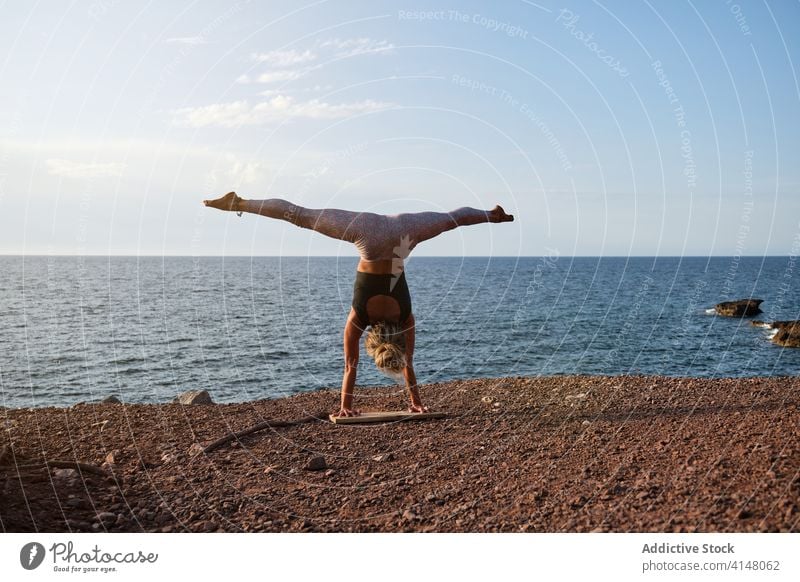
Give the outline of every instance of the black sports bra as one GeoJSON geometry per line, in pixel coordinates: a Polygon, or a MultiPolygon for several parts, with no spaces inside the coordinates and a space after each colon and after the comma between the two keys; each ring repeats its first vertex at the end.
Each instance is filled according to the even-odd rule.
{"type": "Polygon", "coordinates": [[[406,282],[404,270],[399,276],[391,274],[373,274],[360,271],[356,271],[356,276],[354,285],[352,306],[356,313],[363,329],[371,324],[366,307],[368,299],[376,295],[387,295],[395,299],[400,307],[400,324],[404,323],[410,315],[412,310],[410,293],[406,282]]]}

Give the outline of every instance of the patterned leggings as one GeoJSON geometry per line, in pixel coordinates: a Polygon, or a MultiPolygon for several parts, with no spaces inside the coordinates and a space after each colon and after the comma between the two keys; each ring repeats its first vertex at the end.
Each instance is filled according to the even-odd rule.
{"type": "Polygon", "coordinates": [[[335,239],[347,241],[356,245],[362,258],[369,261],[403,258],[419,243],[459,226],[489,222],[489,217],[486,211],[464,206],[448,213],[431,211],[388,215],[366,212],[362,213],[338,209],[313,209],[303,207],[282,199],[266,199],[262,200],[243,200],[237,208],[242,211],[287,221],[300,227],[310,229],[335,239]]]}

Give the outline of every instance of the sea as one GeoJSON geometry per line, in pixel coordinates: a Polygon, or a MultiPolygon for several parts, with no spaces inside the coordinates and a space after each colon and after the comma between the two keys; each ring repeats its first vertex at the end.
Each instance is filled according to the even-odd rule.
{"type": "MultiPolygon", "coordinates": [[[[187,390],[208,390],[215,402],[240,402],[340,387],[343,363],[342,329],[350,308],[357,257],[162,257],[4,256],[0,258],[0,407],[69,406],[114,395],[129,403],[162,403],[187,390]]],[[[800,319],[800,265],[795,257],[571,257],[554,254],[540,257],[410,257],[405,267],[417,324],[415,368],[419,383],[481,377],[644,374],[707,378],[800,375],[800,350],[779,347],[770,341],[770,330],[752,326],[750,320],[714,316],[712,307],[720,301],[753,297],[763,299],[761,321],[800,319]]],[[[358,389],[395,383],[378,372],[362,348],[357,384],[358,389]]]]}

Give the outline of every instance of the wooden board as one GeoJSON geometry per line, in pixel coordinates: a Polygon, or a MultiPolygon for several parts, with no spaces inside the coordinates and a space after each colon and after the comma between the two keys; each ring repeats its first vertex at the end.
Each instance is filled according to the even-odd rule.
{"type": "Polygon", "coordinates": [[[362,412],[360,415],[352,417],[338,417],[330,415],[331,422],[338,424],[352,424],[414,420],[419,420],[439,418],[443,418],[447,416],[445,412],[435,412],[419,413],[404,411],[389,411],[387,412],[374,411],[370,412],[362,412]]]}

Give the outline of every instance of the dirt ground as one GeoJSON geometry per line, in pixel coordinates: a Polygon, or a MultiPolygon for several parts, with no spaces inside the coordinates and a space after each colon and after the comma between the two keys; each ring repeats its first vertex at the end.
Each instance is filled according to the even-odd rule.
{"type": "MultiPolygon", "coordinates": [[[[3,531],[244,532],[327,531],[547,532],[800,531],[800,378],[710,379],[650,377],[564,376],[457,381],[421,386],[422,397],[432,410],[448,412],[447,419],[348,426],[319,421],[259,431],[204,454],[193,455],[198,446],[265,420],[288,420],[337,409],[338,392],[333,390],[238,404],[184,405],[79,404],[70,408],[0,409],[0,526],[3,531]],[[80,462],[93,466],[77,470],[66,465],[44,467],[43,460],[80,462]]],[[[363,410],[396,410],[405,407],[406,396],[397,387],[357,389],[356,405],[363,410]]]]}

